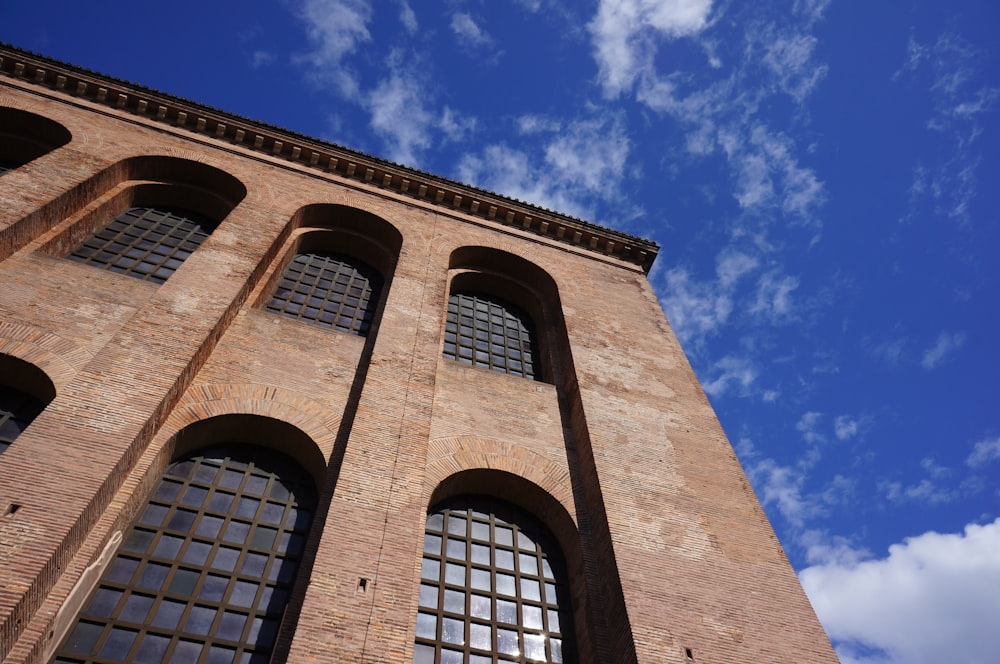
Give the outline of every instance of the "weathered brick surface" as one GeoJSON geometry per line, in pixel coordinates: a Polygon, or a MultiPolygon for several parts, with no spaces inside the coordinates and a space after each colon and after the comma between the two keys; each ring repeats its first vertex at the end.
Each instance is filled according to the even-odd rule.
{"type": "MultiPolygon", "coordinates": [[[[538,219],[512,225],[414,194],[335,174],[143,116],[0,74],[0,105],[29,110],[64,124],[74,137],[69,144],[0,177],[0,352],[29,361],[47,373],[57,388],[57,398],[0,459],[0,512],[19,504],[17,513],[0,517],[0,660],[40,662],[64,601],[116,531],[127,528],[159,473],[184,446],[223,435],[253,438],[246,415],[285,422],[299,434],[267,442],[297,458],[315,478],[322,499],[297,588],[279,639],[278,651],[291,662],[406,661],[411,660],[424,518],[431,501],[471,487],[526,505],[552,528],[568,559],[582,662],[684,662],[687,647],[701,663],[837,661],[640,267],[560,237],[540,236],[538,219]],[[137,184],[134,158],[147,155],[206,164],[241,181],[247,192],[210,238],[164,285],[156,286],[67,261],[61,255],[111,210],[125,207],[137,184]],[[377,332],[364,339],[268,314],[259,306],[297,240],[314,228],[332,228],[343,239],[364,235],[367,222],[300,213],[312,205],[344,206],[377,216],[403,238],[387,285],[377,332]],[[477,269],[528,300],[542,339],[546,383],[465,367],[440,357],[449,280],[477,269]]],[[[391,241],[370,237],[385,252],[391,241]]]]}

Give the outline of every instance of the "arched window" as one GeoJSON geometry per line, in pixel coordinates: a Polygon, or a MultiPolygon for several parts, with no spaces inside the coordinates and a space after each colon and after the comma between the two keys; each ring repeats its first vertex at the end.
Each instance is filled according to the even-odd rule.
{"type": "Polygon", "coordinates": [[[493,296],[480,293],[458,292],[449,297],[443,356],[471,365],[485,367],[513,375],[537,379],[534,325],[528,315],[513,305],[493,296]]]}
{"type": "Polygon", "coordinates": [[[69,254],[69,258],[109,270],[156,283],[162,283],[195,251],[214,229],[217,224],[205,217],[183,210],[155,207],[132,207],[121,214],[103,228],[99,230],[69,254]]]}
{"type": "Polygon", "coordinates": [[[499,662],[573,662],[572,619],[564,568],[559,549],[543,526],[530,516],[508,504],[483,497],[467,496],[447,501],[428,514],[424,543],[414,657],[414,664],[483,664],[499,662]]]}
{"type": "Polygon", "coordinates": [[[264,663],[269,662],[317,499],[312,481],[301,468],[282,455],[262,448],[244,445],[226,445],[203,450],[170,465],[158,481],[146,505],[127,535],[56,655],[55,664],[128,662],[227,663],[237,662],[264,663]]]}
{"type": "Polygon", "coordinates": [[[371,327],[382,284],[381,275],[365,264],[345,256],[326,252],[306,252],[297,254],[284,271],[272,296],[265,306],[266,310],[326,327],[366,336],[371,327]]]}
{"type": "Polygon", "coordinates": [[[0,385],[0,453],[4,452],[25,428],[44,410],[46,403],[25,392],[12,387],[0,385]]]}

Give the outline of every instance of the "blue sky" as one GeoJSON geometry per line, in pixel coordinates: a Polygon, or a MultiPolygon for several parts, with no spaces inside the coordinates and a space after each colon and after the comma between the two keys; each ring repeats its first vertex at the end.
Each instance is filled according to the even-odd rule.
{"type": "Polygon", "coordinates": [[[38,0],[0,5],[0,40],[78,65],[654,239],[663,247],[650,279],[843,662],[995,662],[1000,654],[1000,349],[990,341],[1000,338],[1000,211],[1000,56],[995,35],[1000,25],[1000,4],[986,0],[849,3],[843,0],[733,1],[703,0],[448,0],[444,2],[337,0],[142,3],[118,1],[70,3],[38,0]]]}

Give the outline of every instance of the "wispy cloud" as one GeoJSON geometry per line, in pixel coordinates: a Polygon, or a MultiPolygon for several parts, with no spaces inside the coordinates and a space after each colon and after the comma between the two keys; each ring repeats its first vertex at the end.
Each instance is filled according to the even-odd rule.
{"type": "Polygon", "coordinates": [[[372,40],[368,28],[372,13],[370,4],[363,0],[299,0],[293,7],[297,15],[305,25],[307,38],[312,49],[293,57],[295,63],[306,68],[306,75],[314,80],[335,85],[342,96],[353,99],[358,95],[359,84],[354,71],[344,63],[344,58],[355,51],[359,44],[372,40]]]}
{"type": "Polygon", "coordinates": [[[661,303],[670,320],[671,326],[683,343],[696,343],[701,336],[713,334],[728,320],[733,308],[731,287],[721,287],[712,281],[695,281],[685,268],[674,268],[664,273],[665,285],[662,289],[661,303]]]}
{"type": "Polygon", "coordinates": [[[463,12],[457,12],[452,15],[450,24],[451,30],[458,38],[462,44],[468,47],[488,47],[493,45],[493,38],[483,30],[475,21],[470,14],[463,12]]]}
{"type": "Polygon", "coordinates": [[[538,116],[518,123],[523,132],[527,126],[534,138],[515,147],[507,144],[491,144],[479,152],[464,155],[459,164],[459,177],[464,181],[553,209],[586,218],[590,216],[597,202],[622,201],[621,188],[631,144],[621,120],[613,113],[574,120],[553,120],[538,116]]]}
{"type": "Polygon", "coordinates": [[[856,436],[859,431],[859,421],[847,415],[842,415],[835,418],[834,423],[834,430],[836,438],[843,441],[848,440],[856,436]]]}
{"type": "Polygon", "coordinates": [[[996,461],[1000,459],[1000,436],[999,436],[978,441],[974,446],[972,451],[965,460],[966,465],[972,468],[977,469],[996,461]]]}
{"type": "Polygon", "coordinates": [[[712,0],[601,0],[595,17],[589,25],[596,59],[599,69],[598,77],[606,96],[612,98],[630,89],[639,76],[652,69],[659,40],[669,40],[696,34],[706,26],[712,6],[712,0]]]}
{"type": "Polygon", "coordinates": [[[380,82],[368,97],[368,106],[371,116],[371,126],[375,133],[385,140],[389,148],[389,157],[401,163],[412,164],[419,163],[419,153],[431,145],[430,133],[434,123],[435,117],[424,105],[426,98],[425,90],[415,79],[404,74],[394,74],[380,82]],[[403,117],[407,118],[404,123],[399,120],[403,117]]]}
{"type": "Polygon", "coordinates": [[[947,359],[965,343],[965,334],[943,331],[939,335],[935,344],[924,351],[921,361],[921,366],[926,369],[932,369],[938,366],[947,359]]]}
{"type": "Polygon", "coordinates": [[[952,487],[944,486],[934,479],[924,478],[914,483],[905,483],[898,481],[887,481],[879,483],[879,488],[884,494],[888,501],[897,504],[912,502],[931,504],[943,504],[951,502],[959,496],[959,492],[952,487]]]}
{"type": "Polygon", "coordinates": [[[715,363],[710,374],[712,377],[703,383],[703,387],[706,393],[713,397],[720,397],[734,387],[740,390],[742,394],[747,394],[750,387],[756,379],[759,373],[758,369],[754,366],[751,360],[745,357],[726,356],[715,363]]]}
{"type": "Polygon", "coordinates": [[[757,284],[756,300],[751,308],[751,313],[766,316],[775,321],[787,319],[794,315],[792,294],[798,287],[799,281],[796,277],[770,272],[761,276],[757,284]]]}
{"type": "Polygon", "coordinates": [[[409,34],[415,34],[419,28],[419,24],[415,12],[409,4],[407,0],[399,0],[400,9],[399,12],[399,17],[400,21],[409,34]]]}
{"type": "Polygon", "coordinates": [[[983,122],[994,110],[1000,97],[1000,88],[977,82],[986,56],[957,34],[945,31],[932,43],[922,44],[912,37],[909,42],[905,62],[892,78],[923,81],[922,73],[930,73],[928,91],[932,97],[933,111],[926,123],[928,130],[939,134],[945,142],[946,158],[937,160],[936,167],[928,167],[920,160],[914,167],[910,195],[911,217],[930,202],[938,214],[963,224],[971,221],[970,204],[977,194],[978,174],[982,161],[979,145],[983,132],[983,122]]]}
{"type": "Polygon", "coordinates": [[[962,533],[939,534],[931,531],[891,546],[885,558],[871,558],[867,552],[855,550],[843,540],[828,543],[816,542],[810,548],[812,566],[802,570],[799,577],[823,625],[835,643],[842,662],[860,664],[930,664],[943,661],[978,663],[992,662],[1000,648],[1000,633],[994,627],[1000,619],[1000,595],[994,591],[1000,584],[1000,519],[986,525],[968,524],[962,533]]]}
{"type": "Polygon", "coordinates": [[[889,338],[880,341],[876,341],[869,338],[862,339],[862,347],[873,357],[892,367],[898,366],[903,358],[906,346],[910,342],[907,338],[902,336],[889,338]]]}
{"type": "Polygon", "coordinates": [[[251,56],[251,66],[256,69],[272,64],[277,59],[277,55],[275,53],[263,50],[255,50],[251,56]]]}

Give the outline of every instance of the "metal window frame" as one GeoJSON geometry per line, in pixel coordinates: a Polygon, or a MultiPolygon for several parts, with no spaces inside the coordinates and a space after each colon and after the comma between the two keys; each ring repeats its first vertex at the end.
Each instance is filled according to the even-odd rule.
{"type": "Polygon", "coordinates": [[[512,375],[540,381],[540,372],[536,371],[537,346],[533,323],[527,314],[515,306],[500,299],[486,294],[469,292],[453,292],[449,298],[443,350],[444,357],[472,366],[482,367],[512,375]]]}
{"type": "Polygon", "coordinates": [[[422,565],[414,662],[477,664],[481,662],[568,662],[574,659],[574,643],[567,577],[558,546],[540,523],[512,505],[483,496],[463,496],[446,502],[428,515],[422,565]],[[500,630],[516,633],[518,653],[500,652],[500,630]],[[473,647],[473,625],[489,629],[490,648],[473,647]],[[543,641],[543,658],[529,658],[525,652],[526,637],[543,641]],[[516,612],[515,624],[500,618],[498,601],[513,604],[516,612]],[[473,615],[473,598],[489,599],[489,617],[473,615]],[[463,624],[460,640],[445,635],[445,620],[463,624]],[[464,594],[462,609],[446,608],[448,591],[464,594]],[[514,593],[503,592],[497,586],[498,573],[513,578],[514,593]],[[540,613],[541,627],[527,626],[525,618],[526,608],[540,613]],[[473,560],[473,546],[489,548],[489,563],[473,560]],[[475,587],[473,571],[489,574],[489,588],[475,587]],[[448,564],[455,566],[451,570],[464,569],[464,584],[448,578],[448,564]],[[539,598],[524,595],[524,589],[530,583],[538,583],[539,598]],[[433,618],[434,637],[421,633],[422,623],[426,625],[433,618]],[[498,528],[511,532],[511,544],[497,538],[498,528]],[[476,535],[473,524],[487,527],[487,538],[476,535]],[[510,557],[510,566],[497,561],[501,553],[510,557]],[[532,561],[527,570],[521,561],[532,561]]]}
{"type": "Polygon", "coordinates": [[[365,337],[372,327],[382,287],[382,277],[377,271],[360,261],[336,252],[300,252],[289,262],[265,307],[266,311],[365,337]]]}
{"type": "Polygon", "coordinates": [[[191,212],[167,207],[133,207],[124,211],[78,246],[67,257],[72,260],[155,283],[164,283],[176,270],[208,237],[217,225],[214,221],[191,212]]]}
{"type": "Polygon", "coordinates": [[[311,479],[301,467],[277,452],[244,445],[226,444],[198,452],[171,464],[160,478],[109,567],[79,613],[75,625],[56,653],[55,664],[108,664],[119,661],[142,662],[144,642],[163,645],[162,651],[154,651],[148,661],[215,662],[218,655],[230,662],[266,663],[270,659],[317,502],[311,479]],[[127,645],[114,650],[114,639],[131,636],[127,645]],[[204,627],[190,623],[210,616],[204,627]],[[184,648],[197,649],[200,653],[192,658],[184,648]],[[100,654],[111,643],[112,652],[100,654]]]}

